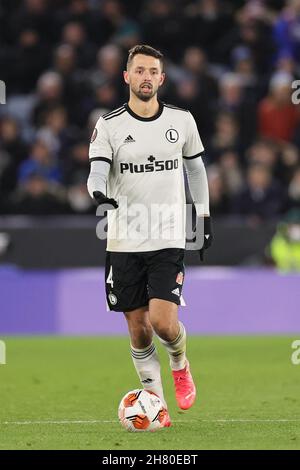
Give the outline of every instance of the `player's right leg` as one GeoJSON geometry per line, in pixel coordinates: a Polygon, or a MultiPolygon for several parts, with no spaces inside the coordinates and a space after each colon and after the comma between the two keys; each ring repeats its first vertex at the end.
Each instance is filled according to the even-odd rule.
{"type": "MultiPolygon", "coordinates": [[[[159,358],[153,340],[153,331],[149,319],[148,307],[142,307],[132,311],[123,313],[127,321],[131,344],[131,354],[136,371],[143,387],[147,390],[151,391],[160,397],[166,409],[168,408],[164,396],[161,375],[159,358]]],[[[170,426],[170,419],[168,415],[165,424],[166,427],[170,426]]]]}

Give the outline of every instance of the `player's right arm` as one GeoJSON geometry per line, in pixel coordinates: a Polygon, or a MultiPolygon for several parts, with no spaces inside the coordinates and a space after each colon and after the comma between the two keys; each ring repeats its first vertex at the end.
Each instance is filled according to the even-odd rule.
{"type": "Polygon", "coordinates": [[[113,199],[106,196],[106,185],[108,176],[112,162],[113,150],[110,144],[108,130],[107,130],[105,121],[101,116],[97,122],[91,138],[89,150],[90,172],[87,183],[88,192],[98,205],[103,204],[108,205],[107,209],[117,208],[118,206],[117,202],[113,199]]]}

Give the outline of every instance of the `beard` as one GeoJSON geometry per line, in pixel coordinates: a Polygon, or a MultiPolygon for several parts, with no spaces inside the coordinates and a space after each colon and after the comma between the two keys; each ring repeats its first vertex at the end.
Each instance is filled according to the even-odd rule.
{"type": "Polygon", "coordinates": [[[152,88],[151,92],[145,93],[142,89],[138,89],[138,90],[132,88],[131,90],[135,96],[144,102],[148,102],[156,93],[158,91],[153,88],[152,88]]]}

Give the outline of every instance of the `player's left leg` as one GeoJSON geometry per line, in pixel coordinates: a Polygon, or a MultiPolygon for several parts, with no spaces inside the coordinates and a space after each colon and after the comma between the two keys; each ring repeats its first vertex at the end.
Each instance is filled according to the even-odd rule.
{"type": "Polygon", "coordinates": [[[158,336],[161,342],[165,347],[168,353],[173,376],[178,406],[182,409],[189,409],[193,404],[196,397],[196,390],[190,370],[189,363],[186,357],[186,332],[183,324],[178,321],[178,306],[173,302],[156,298],[151,298],[149,304],[149,316],[150,322],[155,332],[158,336]]]}

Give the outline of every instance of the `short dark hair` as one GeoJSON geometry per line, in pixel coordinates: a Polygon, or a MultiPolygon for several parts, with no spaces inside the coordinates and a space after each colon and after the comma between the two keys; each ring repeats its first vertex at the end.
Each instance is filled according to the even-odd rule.
{"type": "Polygon", "coordinates": [[[137,45],[135,46],[129,50],[129,53],[127,63],[127,69],[129,68],[128,67],[132,61],[135,55],[140,54],[151,56],[160,60],[161,67],[163,70],[163,54],[158,50],[148,45],[137,45]]]}

